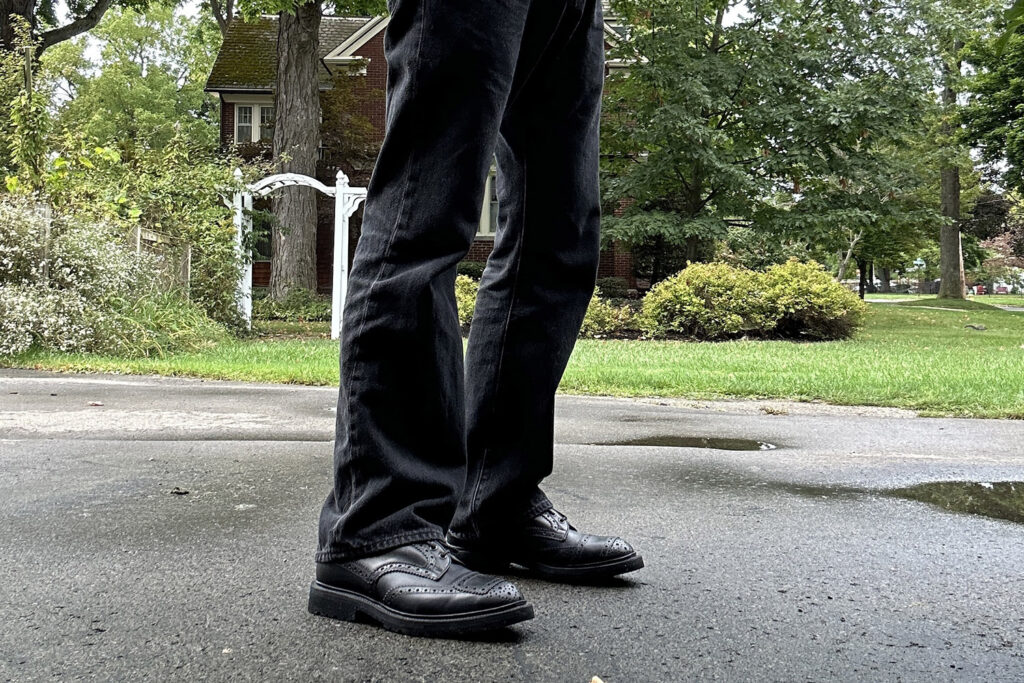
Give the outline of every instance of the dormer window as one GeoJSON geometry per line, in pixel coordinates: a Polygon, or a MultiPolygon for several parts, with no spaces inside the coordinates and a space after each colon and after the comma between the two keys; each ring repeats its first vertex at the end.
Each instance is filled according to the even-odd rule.
{"type": "Polygon", "coordinates": [[[274,126],[274,109],[273,105],[249,104],[235,104],[235,142],[239,144],[265,142],[272,142],[274,126]]]}

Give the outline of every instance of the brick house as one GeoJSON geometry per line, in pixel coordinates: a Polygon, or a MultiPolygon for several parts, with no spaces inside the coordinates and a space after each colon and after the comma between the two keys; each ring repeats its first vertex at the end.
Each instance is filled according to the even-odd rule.
{"type": "MultiPolygon", "coordinates": [[[[221,146],[269,147],[273,136],[273,91],[276,69],[277,17],[265,15],[252,22],[234,21],[224,39],[205,89],[218,95],[221,104],[220,136],[221,146]]],[[[322,94],[331,90],[333,79],[345,74],[358,80],[353,87],[355,112],[372,126],[373,143],[383,140],[385,121],[386,62],[384,56],[384,32],[390,17],[352,17],[324,16],[321,23],[319,56],[322,94]]],[[[492,250],[497,218],[495,171],[493,165],[487,182],[478,231],[465,261],[484,262],[492,250]]],[[[317,278],[320,289],[330,289],[333,257],[333,201],[318,196],[317,278]]],[[[629,287],[636,287],[632,258],[627,246],[616,244],[602,251],[598,277],[622,277],[629,287]]],[[[373,168],[332,160],[331,150],[322,148],[317,170],[318,179],[332,185],[339,166],[344,169],[355,185],[365,185],[373,168]]],[[[269,243],[258,246],[253,271],[253,286],[267,287],[270,277],[269,243]]],[[[353,251],[361,222],[361,210],[351,220],[353,251]]],[[[610,47],[617,35],[615,27],[606,20],[606,47],[610,47]]]]}

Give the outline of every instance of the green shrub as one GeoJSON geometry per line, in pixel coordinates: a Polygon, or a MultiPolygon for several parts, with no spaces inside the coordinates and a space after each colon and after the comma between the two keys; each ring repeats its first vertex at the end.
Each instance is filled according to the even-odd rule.
{"type": "Polygon", "coordinates": [[[460,275],[466,275],[478,281],[480,280],[485,266],[485,262],[469,261],[462,261],[457,264],[457,273],[460,275]]]}
{"type": "Polygon", "coordinates": [[[629,306],[617,306],[601,297],[603,291],[598,289],[592,297],[585,315],[580,331],[580,336],[588,338],[600,338],[623,330],[630,326],[633,318],[632,312],[629,306]]]}
{"type": "Polygon", "coordinates": [[[49,350],[68,352],[99,350],[105,350],[107,345],[103,343],[97,328],[103,313],[73,290],[60,290],[36,283],[28,284],[0,284],[0,356],[21,353],[35,346],[49,350]]]}
{"type": "Polygon", "coordinates": [[[458,310],[458,317],[461,325],[466,326],[471,323],[475,310],[476,297],[479,285],[471,276],[461,274],[457,276],[455,284],[455,293],[458,310]]]}
{"type": "Polygon", "coordinates": [[[704,340],[728,339],[742,335],[823,340],[849,337],[863,322],[867,307],[857,296],[838,283],[815,262],[803,262],[794,259],[761,272],[722,263],[695,264],[656,285],[643,300],[639,320],[641,329],[654,337],[673,332],[704,340]]]}
{"type": "Polygon", "coordinates": [[[867,306],[858,296],[837,282],[816,262],[802,262],[792,259],[786,263],[770,267],[763,275],[765,301],[775,310],[778,320],[773,332],[779,336],[822,340],[848,338],[863,322],[867,306]]]}
{"type": "Polygon", "coordinates": [[[642,330],[654,336],[673,332],[699,339],[711,340],[724,339],[774,328],[775,318],[762,300],[759,278],[753,271],[733,267],[720,263],[693,264],[654,286],[644,298],[638,323],[642,330]]]}
{"type": "Polygon", "coordinates": [[[332,305],[331,296],[321,295],[314,291],[302,288],[294,288],[289,291],[284,300],[279,302],[267,297],[254,298],[253,305],[253,318],[261,320],[282,320],[292,322],[325,322],[331,320],[332,305]]]}
{"type": "Polygon", "coordinates": [[[629,289],[627,279],[620,277],[607,277],[597,279],[596,284],[597,288],[603,297],[615,299],[627,297],[629,289]]]}
{"type": "Polygon", "coordinates": [[[146,356],[174,350],[189,350],[225,336],[225,328],[209,319],[201,309],[185,300],[179,293],[161,286],[155,274],[155,257],[130,250],[115,229],[106,223],[58,216],[47,225],[39,209],[26,201],[9,198],[0,201],[0,356],[20,353],[34,347],[65,352],[103,352],[129,356],[146,356]]]}
{"type": "Polygon", "coordinates": [[[161,356],[170,351],[194,351],[227,339],[229,335],[225,327],[209,318],[198,304],[184,300],[174,292],[152,292],[143,296],[121,302],[123,307],[116,308],[98,322],[98,332],[105,341],[105,350],[125,356],[161,356]]]}
{"type": "MultiPolygon", "coordinates": [[[[127,236],[140,229],[168,237],[179,251],[187,244],[191,249],[189,297],[212,318],[234,327],[242,325],[235,299],[242,263],[236,251],[231,207],[225,204],[235,184],[233,169],[241,164],[249,178],[266,170],[197,146],[179,131],[160,149],[137,148],[124,159],[116,149],[100,147],[79,132],[66,132],[52,137],[50,153],[42,181],[42,192],[59,216],[73,216],[82,221],[111,226],[118,235],[127,236]]],[[[24,182],[14,186],[17,193],[26,193],[32,188],[24,182]]]]}

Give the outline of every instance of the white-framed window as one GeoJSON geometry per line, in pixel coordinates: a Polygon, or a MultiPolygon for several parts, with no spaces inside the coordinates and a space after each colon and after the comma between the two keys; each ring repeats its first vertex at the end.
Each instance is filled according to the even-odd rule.
{"type": "Polygon", "coordinates": [[[236,143],[246,143],[252,141],[253,105],[236,105],[235,115],[236,129],[236,134],[235,139],[236,143]]]}
{"type": "Polygon", "coordinates": [[[260,106],[260,141],[269,142],[273,142],[274,124],[274,106],[260,106]]]}
{"type": "Polygon", "coordinates": [[[237,103],[235,107],[235,142],[240,144],[254,142],[272,142],[274,123],[274,106],[267,104],[245,104],[237,103]]]}

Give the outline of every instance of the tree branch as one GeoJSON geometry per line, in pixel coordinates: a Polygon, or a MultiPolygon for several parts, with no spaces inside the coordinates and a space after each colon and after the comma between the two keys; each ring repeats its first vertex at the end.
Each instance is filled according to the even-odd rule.
{"type": "Polygon", "coordinates": [[[113,0],[97,0],[95,5],[85,14],[66,25],[44,32],[40,35],[36,54],[37,58],[49,47],[74,37],[90,30],[96,26],[106,12],[113,5],[113,0]]]}
{"type": "Polygon", "coordinates": [[[224,0],[223,5],[221,0],[210,0],[211,9],[223,37],[225,37],[233,19],[234,9],[234,0],[224,0]]]}

